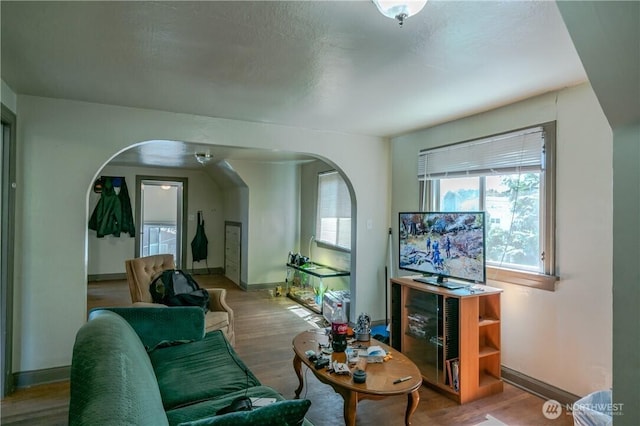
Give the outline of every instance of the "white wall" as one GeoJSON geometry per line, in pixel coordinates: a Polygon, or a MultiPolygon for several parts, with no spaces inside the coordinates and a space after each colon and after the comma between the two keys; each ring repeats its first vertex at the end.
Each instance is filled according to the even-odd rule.
{"type": "Polygon", "coordinates": [[[612,133],[590,85],[586,84],[531,99],[506,107],[392,139],[393,171],[393,218],[400,211],[418,208],[417,153],[421,149],[493,134],[557,119],[557,175],[556,198],[557,223],[556,236],[557,271],[560,278],[555,293],[504,283],[490,282],[490,284],[504,289],[502,301],[502,361],[505,366],[572,393],[582,395],[611,386],[612,349],[612,133]]]}
{"type": "Polygon", "coordinates": [[[17,96],[13,90],[3,81],[5,80],[0,80],[0,90],[1,102],[14,113],[17,111],[17,96]]]}
{"type": "Polygon", "coordinates": [[[249,286],[254,284],[283,283],[286,273],[285,263],[289,249],[297,240],[299,233],[298,213],[300,206],[299,189],[300,183],[299,166],[294,164],[264,163],[237,160],[229,162],[247,185],[249,194],[248,222],[243,228],[243,235],[247,237],[247,242],[243,249],[243,253],[246,257],[247,270],[245,283],[249,286]]]}
{"type": "MultiPolygon", "coordinates": [[[[133,167],[107,165],[101,170],[96,172],[98,176],[121,176],[125,177],[130,198],[132,211],[135,216],[137,198],[136,183],[136,175],[188,178],[187,207],[188,218],[187,231],[186,267],[191,268],[192,255],[190,243],[195,235],[197,222],[197,210],[202,210],[205,221],[205,232],[209,241],[207,262],[210,268],[222,268],[224,261],[224,249],[223,245],[224,235],[224,201],[222,192],[216,183],[203,171],[171,168],[133,167]]],[[[123,234],[119,237],[109,236],[97,239],[95,231],[88,230],[88,255],[87,274],[92,275],[125,273],[124,260],[135,257],[135,239],[127,234],[123,234]]],[[[87,222],[99,199],[100,195],[94,193],[90,188],[87,222]]],[[[204,262],[194,264],[195,269],[204,267],[204,262]]],[[[139,220],[135,218],[136,232],[139,232],[139,220]]]]}
{"type": "MultiPolygon", "coordinates": [[[[69,365],[75,333],[86,320],[87,228],[89,193],[97,173],[114,155],[132,145],[144,141],[165,139],[207,144],[221,141],[230,146],[288,150],[293,146],[301,152],[327,159],[340,167],[352,182],[358,203],[356,252],[366,261],[358,262],[355,274],[358,288],[364,289],[356,302],[355,311],[369,311],[374,319],[384,316],[384,299],[378,299],[385,286],[380,274],[384,264],[388,221],[389,143],[377,138],[189,115],[18,95],[18,187],[16,241],[14,372],[22,372],[69,365]],[[55,184],[64,184],[64,191],[57,191],[55,184]],[[365,227],[369,220],[372,228],[365,227]]],[[[263,250],[269,250],[268,241],[263,241],[263,250]]]]}

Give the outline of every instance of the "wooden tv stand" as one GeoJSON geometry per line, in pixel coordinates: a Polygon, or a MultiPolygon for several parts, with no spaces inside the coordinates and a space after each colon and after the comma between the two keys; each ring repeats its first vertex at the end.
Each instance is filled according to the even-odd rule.
{"type": "Polygon", "coordinates": [[[501,289],[480,285],[468,287],[482,290],[472,292],[467,288],[451,290],[415,281],[410,277],[391,279],[391,346],[400,351],[415,363],[421,371],[425,383],[443,392],[461,404],[504,391],[501,377],[500,328],[501,324],[500,301],[501,289]]]}

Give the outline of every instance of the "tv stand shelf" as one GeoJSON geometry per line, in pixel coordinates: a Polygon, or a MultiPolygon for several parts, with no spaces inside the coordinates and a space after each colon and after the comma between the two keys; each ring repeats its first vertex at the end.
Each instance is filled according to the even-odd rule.
{"type": "Polygon", "coordinates": [[[419,367],[425,382],[460,403],[464,403],[502,392],[500,338],[501,317],[500,310],[501,289],[484,286],[474,286],[480,290],[471,293],[469,286],[451,290],[415,281],[412,277],[391,279],[391,346],[405,354],[419,367]]]}

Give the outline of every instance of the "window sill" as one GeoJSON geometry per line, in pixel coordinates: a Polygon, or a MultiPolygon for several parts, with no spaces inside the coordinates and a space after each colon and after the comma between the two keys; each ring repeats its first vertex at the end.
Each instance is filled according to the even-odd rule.
{"type": "Polygon", "coordinates": [[[320,240],[316,240],[316,242],[317,246],[323,248],[341,252],[350,253],[351,251],[350,249],[333,244],[325,242],[320,240]]]}
{"type": "Polygon", "coordinates": [[[495,281],[530,287],[536,288],[549,291],[555,291],[555,284],[559,278],[555,276],[534,273],[530,273],[487,266],[486,270],[488,283],[495,281]]]}

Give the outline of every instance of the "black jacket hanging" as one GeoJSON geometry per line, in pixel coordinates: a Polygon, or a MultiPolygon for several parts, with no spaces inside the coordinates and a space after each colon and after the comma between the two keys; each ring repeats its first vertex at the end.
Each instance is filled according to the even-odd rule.
{"type": "Polygon", "coordinates": [[[202,217],[202,212],[198,211],[197,215],[198,222],[195,236],[191,243],[192,253],[193,262],[197,262],[203,260],[207,261],[208,253],[208,240],[205,234],[204,227],[204,220],[202,217]]]}
{"type": "Polygon", "coordinates": [[[131,237],[135,237],[135,231],[134,218],[132,210],[130,198],[127,186],[124,177],[122,177],[120,191],[118,195],[121,203],[121,213],[122,215],[120,225],[120,231],[124,233],[128,233],[131,237]]]}

